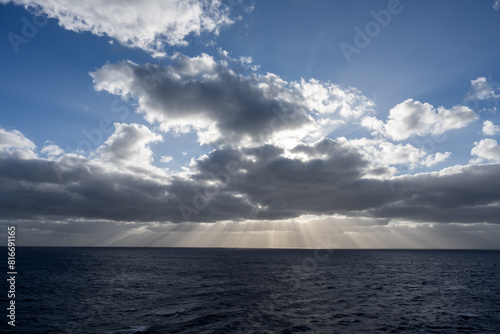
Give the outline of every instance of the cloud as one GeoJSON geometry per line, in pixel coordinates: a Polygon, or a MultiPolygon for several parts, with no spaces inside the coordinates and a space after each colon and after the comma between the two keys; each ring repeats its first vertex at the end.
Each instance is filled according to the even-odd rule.
{"type": "Polygon", "coordinates": [[[471,88],[469,94],[469,98],[474,98],[479,100],[483,100],[492,99],[500,97],[500,95],[495,94],[495,91],[492,85],[488,81],[486,77],[478,77],[477,79],[471,80],[471,88]]]}
{"type": "MultiPolygon", "coordinates": [[[[429,154],[424,150],[416,147],[410,144],[396,144],[380,139],[372,139],[362,138],[360,139],[349,140],[349,143],[360,150],[372,164],[379,165],[387,167],[393,165],[406,165],[411,169],[421,166],[429,167],[434,165],[447,159],[451,154],[450,152],[429,154]]],[[[390,176],[396,172],[396,170],[393,171],[390,176]]]]}
{"type": "Polygon", "coordinates": [[[160,160],[163,163],[168,163],[172,161],[173,159],[173,157],[169,156],[162,156],[160,160]]]}
{"type": "MultiPolygon", "coordinates": [[[[278,219],[294,217],[301,214],[332,213],[347,210],[362,209],[377,199],[374,192],[372,201],[359,201],[356,194],[358,186],[372,181],[362,179],[370,174],[385,173],[384,168],[372,168],[360,151],[346,143],[325,138],[317,142],[309,144],[300,144],[289,151],[294,157],[287,157],[283,149],[272,145],[265,145],[257,148],[237,150],[233,149],[219,149],[197,162],[196,167],[198,177],[206,177],[231,161],[236,162],[239,167],[224,190],[230,193],[239,194],[242,201],[247,202],[254,208],[258,210],[258,219],[278,219]]],[[[380,182],[373,190],[381,188],[388,188],[380,182]]]]}
{"type": "Polygon", "coordinates": [[[493,136],[499,133],[500,131],[500,127],[496,125],[494,125],[491,121],[487,120],[483,122],[482,132],[484,135],[493,136]]]}
{"type": "Polygon", "coordinates": [[[153,159],[153,153],[149,145],[163,140],[161,135],[153,133],[145,125],[115,123],[115,132],[90,156],[97,157],[99,160],[123,167],[125,166],[142,167],[149,167],[153,159]]]}
{"type": "MultiPolygon", "coordinates": [[[[193,222],[210,222],[252,220],[279,220],[296,218],[305,215],[343,215],[349,217],[374,217],[378,219],[397,219],[416,222],[457,223],[472,223],[477,222],[500,223],[499,164],[463,166],[440,172],[379,179],[377,175],[391,175],[390,168],[373,162],[358,145],[346,140],[322,139],[312,143],[301,143],[290,149],[267,144],[251,148],[223,146],[192,160],[190,167],[180,172],[168,172],[152,165],[153,159],[150,146],[162,138],[144,126],[135,124],[115,124],[115,132],[88,157],[67,152],[42,158],[35,156],[27,159],[17,154],[5,154],[0,157],[0,209],[4,220],[32,220],[43,219],[63,221],[88,220],[143,223],[158,222],[182,223],[187,219],[193,222]]],[[[21,133],[12,131],[6,136],[15,139],[9,148],[34,148],[21,133]]],[[[400,150],[414,150],[406,145],[388,146],[384,144],[378,150],[396,154],[400,150]]],[[[442,156],[422,156],[419,161],[442,160],[442,156]]],[[[494,141],[496,153],[500,157],[500,149],[494,141]]]]}
{"type": "Polygon", "coordinates": [[[495,0],[493,4],[493,8],[496,10],[500,10],[500,0],[495,0]]]}
{"type": "Polygon", "coordinates": [[[463,166],[442,174],[438,172],[398,177],[392,180],[393,193],[396,194],[395,200],[387,202],[380,206],[366,211],[375,217],[383,217],[387,219],[395,218],[413,221],[444,223],[459,223],[468,224],[482,222],[500,224],[500,180],[497,176],[500,171],[500,164],[476,165],[463,166]]]}
{"type": "MultiPolygon", "coordinates": [[[[255,218],[264,219],[283,219],[305,214],[341,214],[349,216],[365,216],[384,218],[396,218],[429,222],[456,222],[469,223],[486,221],[492,223],[499,223],[498,216],[500,209],[500,194],[497,190],[500,180],[488,184],[488,179],[494,177],[500,170],[500,165],[482,166],[466,166],[443,174],[437,173],[404,176],[383,180],[372,177],[377,172],[381,174],[388,173],[387,168],[374,166],[362,153],[347,142],[325,139],[312,144],[302,144],[293,149],[291,153],[307,155],[308,159],[288,158],[278,148],[266,146],[256,151],[245,152],[243,157],[234,151],[218,151],[199,161],[197,167],[200,175],[207,175],[213,166],[222,166],[227,161],[237,159],[240,169],[232,178],[226,189],[230,193],[239,194],[256,208],[255,218]],[[461,214],[453,214],[455,209],[461,214]]],[[[447,154],[432,156],[428,160],[442,160],[447,154]]]]}
{"type": "Polygon", "coordinates": [[[421,136],[430,134],[435,135],[441,134],[449,130],[463,128],[478,118],[477,114],[469,108],[465,106],[455,106],[450,109],[446,109],[443,107],[434,108],[432,105],[411,99],[407,99],[390,110],[388,120],[385,124],[381,121],[373,117],[363,118],[361,125],[372,130],[376,133],[380,133],[394,140],[400,141],[416,135],[421,136]]]}
{"type": "MultiPolygon", "coordinates": [[[[65,219],[71,217],[113,219],[132,220],[143,219],[149,215],[148,211],[153,205],[158,212],[169,199],[166,186],[168,175],[151,165],[151,152],[148,146],[152,142],[160,140],[160,136],[152,133],[145,127],[135,124],[116,124],[116,130],[103,145],[97,148],[90,159],[74,153],[51,155],[46,159],[33,156],[27,159],[14,155],[2,156],[0,163],[0,177],[2,184],[0,206],[4,217],[33,218],[48,217],[59,217],[65,219]]],[[[53,146],[46,146],[44,153],[57,151],[53,146]]]]}
{"type": "Polygon", "coordinates": [[[56,145],[52,143],[48,142],[41,150],[40,152],[43,154],[48,155],[46,156],[50,159],[53,159],[63,154],[64,152],[61,148],[56,145]]]}
{"type": "Polygon", "coordinates": [[[205,32],[218,34],[220,29],[232,23],[229,13],[229,8],[220,1],[216,0],[199,1],[195,0],[175,0],[119,1],[108,1],[96,0],[88,1],[54,0],[47,1],[33,0],[2,0],[3,3],[13,2],[18,5],[34,8],[39,12],[45,13],[48,17],[58,19],[59,25],[68,30],[78,32],[88,31],[99,36],[105,35],[115,39],[123,45],[142,49],[150,53],[154,56],[165,56],[164,49],[166,45],[174,46],[187,44],[186,38],[191,35],[197,36],[205,32]]]}
{"type": "Polygon", "coordinates": [[[375,105],[373,101],[362,95],[360,91],[351,87],[344,89],[337,85],[330,83],[324,83],[314,79],[308,81],[301,79],[300,83],[294,83],[296,90],[301,93],[308,108],[320,114],[332,114],[336,113],[345,118],[353,117],[358,118],[367,113],[372,111],[375,105]]]}
{"type": "Polygon", "coordinates": [[[146,120],[153,124],[158,124],[163,131],[174,131],[179,133],[196,132],[200,144],[255,145],[269,143],[292,147],[302,140],[318,139],[325,134],[325,129],[333,129],[345,119],[352,119],[371,112],[374,104],[357,90],[314,80],[295,82],[288,82],[274,74],[241,73],[247,70],[249,59],[231,60],[227,54],[222,51],[223,59],[219,61],[205,54],[192,58],[179,54],[173,56],[171,65],[162,67],[148,64],[139,65],[129,61],[106,65],[91,74],[96,90],[118,95],[125,99],[131,98],[138,101],[138,112],[143,113],[146,120]],[[235,61],[239,64],[235,70],[235,61]]]}
{"type": "MultiPolygon", "coordinates": [[[[247,58],[233,59],[223,51],[220,60],[204,54],[193,58],[178,54],[172,56],[168,65],[139,65],[129,61],[106,65],[91,74],[96,90],[108,92],[134,104],[147,121],[155,125],[154,132],[148,125],[114,123],[115,131],[98,147],[84,157],[77,152],[64,152],[54,143],[46,143],[37,156],[35,144],[18,131],[0,130],[0,182],[0,209],[3,219],[28,220],[42,219],[73,222],[85,220],[135,224],[138,229],[155,222],[181,224],[188,221],[201,223],[290,220],[310,215],[317,216],[341,215],[352,218],[419,223],[498,223],[500,205],[499,182],[496,177],[500,171],[500,164],[457,166],[432,173],[397,176],[398,169],[434,166],[450,157],[450,152],[429,153],[408,143],[394,143],[389,140],[403,140],[412,135],[438,134],[465,126],[478,117],[473,111],[463,105],[447,109],[408,99],[392,109],[386,123],[371,116],[375,104],[355,89],[313,79],[289,82],[272,73],[258,74],[251,70],[251,60],[247,58]],[[153,145],[161,145],[163,138],[157,131],[195,132],[200,143],[213,145],[209,153],[193,157],[188,165],[177,171],[156,167],[153,145]],[[348,139],[341,137],[334,140],[324,136],[330,128],[359,123],[375,132],[375,138],[348,139]]],[[[500,148],[494,139],[483,139],[470,152],[481,160],[500,161],[500,148]]],[[[171,157],[158,157],[157,162],[169,162],[171,157]]]]}
{"type": "Polygon", "coordinates": [[[16,130],[8,131],[0,127],[0,157],[13,156],[22,159],[27,159],[31,158],[36,157],[34,150],[36,147],[34,143],[28,139],[20,132],[16,130]]]}
{"type": "Polygon", "coordinates": [[[426,167],[430,167],[438,163],[440,163],[444,161],[450,157],[451,156],[451,152],[444,152],[446,153],[437,152],[437,153],[430,155],[428,155],[422,163],[422,165],[425,165],[426,167]]]}
{"type": "Polygon", "coordinates": [[[362,126],[366,128],[374,131],[374,134],[381,133],[383,133],[385,125],[383,121],[380,120],[373,116],[367,116],[362,119],[361,124],[362,126]]]}
{"type": "Polygon", "coordinates": [[[472,161],[478,163],[484,160],[488,160],[498,162],[500,161],[500,147],[495,139],[483,139],[479,142],[475,142],[472,150],[470,154],[478,157],[478,159],[472,161]]]}

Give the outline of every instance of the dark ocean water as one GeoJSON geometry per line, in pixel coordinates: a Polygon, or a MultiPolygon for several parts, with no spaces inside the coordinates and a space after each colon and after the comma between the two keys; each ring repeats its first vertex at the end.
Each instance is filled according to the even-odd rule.
{"type": "MultiPolygon", "coordinates": [[[[17,310],[16,333],[275,333],[500,333],[500,251],[457,251],[341,250],[330,251],[294,250],[184,249],[156,248],[17,248],[17,310]]],[[[2,309],[7,306],[6,293],[1,293],[2,309]]]]}

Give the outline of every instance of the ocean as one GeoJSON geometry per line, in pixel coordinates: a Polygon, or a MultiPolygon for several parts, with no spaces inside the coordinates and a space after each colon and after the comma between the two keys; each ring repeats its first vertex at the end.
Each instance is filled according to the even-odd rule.
{"type": "MultiPolygon", "coordinates": [[[[500,333],[500,251],[402,250],[315,250],[261,249],[142,248],[52,248],[18,247],[16,257],[16,327],[8,326],[5,314],[2,326],[5,333],[240,333],[500,333]]],[[[1,294],[2,309],[6,315],[8,285],[1,294]]],[[[3,273],[9,271],[3,264],[3,273]]]]}

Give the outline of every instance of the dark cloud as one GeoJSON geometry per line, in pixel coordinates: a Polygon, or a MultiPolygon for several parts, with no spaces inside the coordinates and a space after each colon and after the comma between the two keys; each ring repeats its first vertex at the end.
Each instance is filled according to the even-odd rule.
{"type": "Polygon", "coordinates": [[[374,103],[352,87],[345,88],[326,82],[314,80],[295,82],[287,82],[275,74],[269,73],[262,75],[249,70],[251,60],[246,58],[238,60],[232,59],[225,52],[221,51],[221,60],[217,61],[205,54],[192,58],[179,54],[174,55],[169,66],[158,66],[149,64],[141,65],[128,61],[106,65],[91,74],[96,90],[109,92],[125,99],[131,98],[138,102],[138,111],[143,114],[147,121],[158,124],[163,131],[196,132],[202,144],[243,146],[267,143],[275,143],[282,136],[292,136],[296,141],[308,137],[319,138],[327,129],[344,124],[343,120],[350,118],[358,118],[371,111],[374,103]]]}
{"type": "Polygon", "coordinates": [[[306,109],[300,100],[295,100],[290,93],[290,88],[277,77],[252,74],[246,76],[238,74],[223,64],[215,63],[211,57],[205,55],[195,58],[189,58],[178,55],[173,65],[166,67],[147,65],[142,66],[129,62],[107,65],[92,74],[97,89],[125,96],[131,96],[139,101],[140,108],[148,121],[159,123],[164,130],[190,131],[196,129],[201,141],[213,144],[217,142],[238,143],[242,141],[259,142],[267,139],[275,132],[298,129],[312,124],[312,119],[306,114],[306,109]]]}
{"type": "Polygon", "coordinates": [[[500,165],[474,165],[465,167],[455,173],[445,174],[434,173],[402,177],[390,180],[378,180],[365,177],[366,173],[373,175],[369,162],[358,152],[350,146],[327,139],[312,145],[301,144],[290,151],[295,152],[303,152],[313,157],[319,155],[323,158],[313,158],[307,161],[283,157],[279,149],[268,146],[246,152],[238,158],[234,150],[223,152],[217,151],[200,161],[198,165],[199,175],[205,175],[210,172],[212,166],[221,166],[231,160],[237,161],[241,168],[233,177],[226,190],[238,194],[242,194],[254,205],[259,206],[259,212],[256,217],[264,219],[295,217],[301,214],[335,214],[356,215],[426,222],[453,222],[466,223],[479,222],[500,223],[500,205],[500,165]]]}
{"type": "Polygon", "coordinates": [[[466,223],[477,222],[500,223],[500,178],[500,164],[492,165],[475,165],[464,167],[462,171],[449,175],[438,176],[434,173],[406,177],[392,183],[398,200],[384,205],[371,211],[375,215],[380,217],[393,218],[433,222],[455,222],[466,223]]]}
{"type": "Polygon", "coordinates": [[[159,138],[137,125],[118,125],[115,133],[98,152],[104,152],[102,160],[99,155],[92,159],[70,154],[66,154],[56,160],[36,159],[21,159],[14,155],[1,157],[0,162],[0,207],[3,219],[74,219],[78,218],[141,222],[156,221],[177,223],[187,220],[195,222],[214,222],[223,220],[260,219],[282,219],[296,217],[304,214],[360,216],[428,222],[477,222],[500,223],[500,165],[473,165],[448,173],[435,173],[401,177],[390,180],[377,180],[368,176],[384,172],[381,167],[374,168],[361,152],[348,143],[325,139],[312,144],[299,144],[288,152],[271,144],[250,148],[219,148],[195,161],[190,173],[167,176],[148,163],[139,166],[133,161],[123,165],[118,170],[105,159],[115,152],[123,152],[123,134],[134,134],[130,145],[141,143],[135,158],[149,157],[148,144],[159,138]],[[286,154],[305,154],[307,158],[298,158],[286,154]]]}

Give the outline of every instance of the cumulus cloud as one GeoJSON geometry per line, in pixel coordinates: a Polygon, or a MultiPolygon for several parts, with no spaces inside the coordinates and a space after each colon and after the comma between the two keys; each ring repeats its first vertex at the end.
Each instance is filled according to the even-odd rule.
{"type": "Polygon", "coordinates": [[[441,153],[443,152],[438,152],[434,154],[432,154],[427,156],[422,163],[423,166],[429,167],[434,166],[434,165],[442,162],[449,158],[451,156],[451,152],[447,152],[441,153]]]}
{"type": "MultiPolygon", "coordinates": [[[[447,159],[451,154],[450,152],[430,154],[425,151],[410,144],[396,144],[380,139],[373,139],[362,138],[360,139],[348,140],[342,139],[360,150],[372,164],[385,166],[386,167],[393,165],[406,165],[411,169],[421,166],[429,167],[434,165],[447,159]]],[[[386,176],[390,176],[397,171],[393,168],[391,174],[386,176]]]]}
{"type": "Polygon", "coordinates": [[[360,93],[360,91],[351,87],[344,89],[337,85],[330,83],[324,83],[314,79],[307,81],[301,78],[301,81],[294,84],[294,87],[301,93],[308,108],[320,114],[332,114],[336,113],[345,118],[353,117],[358,118],[373,110],[375,103],[360,93]]]}
{"type": "Polygon", "coordinates": [[[492,122],[488,120],[483,122],[482,132],[484,135],[493,136],[499,133],[500,131],[500,127],[492,123],[492,122]]]}
{"type": "Polygon", "coordinates": [[[474,143],[474,147],[471,151],[471,155],[479,157],[471,162],[479,163],[485,160],[500,162],[500,147],[495,139],[483,139],[480,141],[474,143]]]}
{"type": "Polygon", "coordinates": [[[486,77],[478,77],[477,79],[471,80],[471,88],[469,94],[469,98],[474,98],[480,100],[485,100],[493,98],[498,98],[500,95],[497,95],[494,88],[488,81],[486,77]]]}
{"type": "Polygon", "coordinates": [[[169,156],[162,156],[160,160],[160,161],[164,163],[168,163],[172,161],[173,159],[173,157],[169,156]]]}
{"type": "Polygon", "coordinates": [[[193,35],[197,36],[204,32],[218,34],[221,28],[232,23],[229,13],[229,8],[218,0],[209,0],[205,1],[191,0],[185,1],[179,0],[109,1],[95,0],[89,1],[55,0],[46,1],[34,0],[2,0],[3,3],[13,2],[18,5],[34,8],[51,18],[58,19],[59,25],[68,30],[78,32],[88,31],[99,36],[105,35],[115,39],[123,45],[140,48],[156,56],[164,56],[164,46],[169,45],[187,45],[186,37],[193,35]]]}
{"type": "Polygon", "coordinates": [[[422,136],[430,134],[434,135],[438,135],[450,130],[463,128],[478,118],[477,114],[469,108],[465,106],[455,106],[450,109],[446,109],[443,107],[434,108],[432,105],[411,99],[408,99],[392,108],[389,114],[388,121],[385,123],[373,117],[363,118],[361,125],[376,132],[381,133],[394,140],[401,141],[415,135],[422,136]]]}
{"type": "Polygon", "coordinates": [[[92,155],[101,160],[120,166],[149,166],[153,160],[153,153],[149,145],[163,140],[161,135],[154,133],[145,126],[136,124],[128,124],[114,123],[115,131],[92,155]]]}
{"type": "Polygon", "coordinates": [[[8,131],[0,127],[0,157],[10,156],[14,156],[23,159],[27,159],[31,158],[36,157],[34,150],[36,147],[34,143],[28,139],[20,132],[16,130],[8,131]]]}
{"type": "Polygon", "coordinates": [[[47,155],[48,158],[53,159],[63,154],[64,152],[61,148],[56,145],[52,143],[47,143],[41,150],[40,152],[43,154],[47,155]]]}
{"type": "MultiPolygon", "coordinates": [[[[162,67],[148,64],[139,65],[129,61],[106,65],[91,74],[94,80],[95,89],[118,95],[126,99],[131,98],[138,101],[138,109],[150,123],[158,124],[163,131],[174,131],[182,133],[195,131],[201,144],[217,144],[247,145],[273,143],[292,147],[304,139],[317,139],[324,134],[324,128],[334,128],[345,119],[359,117],[372,111],[373,103],[358,91],[352,88],[343,89],[339,86],[314,80],[297,82],[287,82],[275,74],[239,73],[235,71],[227,60],[228,55],[224,53],[224,59],[218,61],[206,54],[191,58],[177,53],[172,59],[172,65],[162,67]]],[[[248,63],[250,59],[244,59],[239,62],[242,66],[248,63]]]]}
{"type": "MultiPolygon", "coordinates": [[[[143,219],[149,215],[148,211],[152,206],[161,211],[164,203],[168,207],[169,197],[166,186],[169,176],[159,169],[151,165],[152,155],[149,144],[161,140],[161,136],[155,134],[142,125],[132,124],[117,124],[115,131],[104,144],[97,148],[88,158],[74,153],[62,153],[58,147],[52,144],[47,145],[41,150],[49,158],[38,158],[35,154],[28,158],[13,154],[0,156],[0,178],[2,183],[1,206],[5,217],[60,217],[64,218],[73,217],[116,219],[121,216],[125,220],[143,219]],[[12,195],[7,197],[8,192],[12,195]]],[[[15,148],[34,147],[25,140],[17,140],[15,148]]],[[[23,138],[22,134],[16,132],[17,137],[23,138]]]]}

